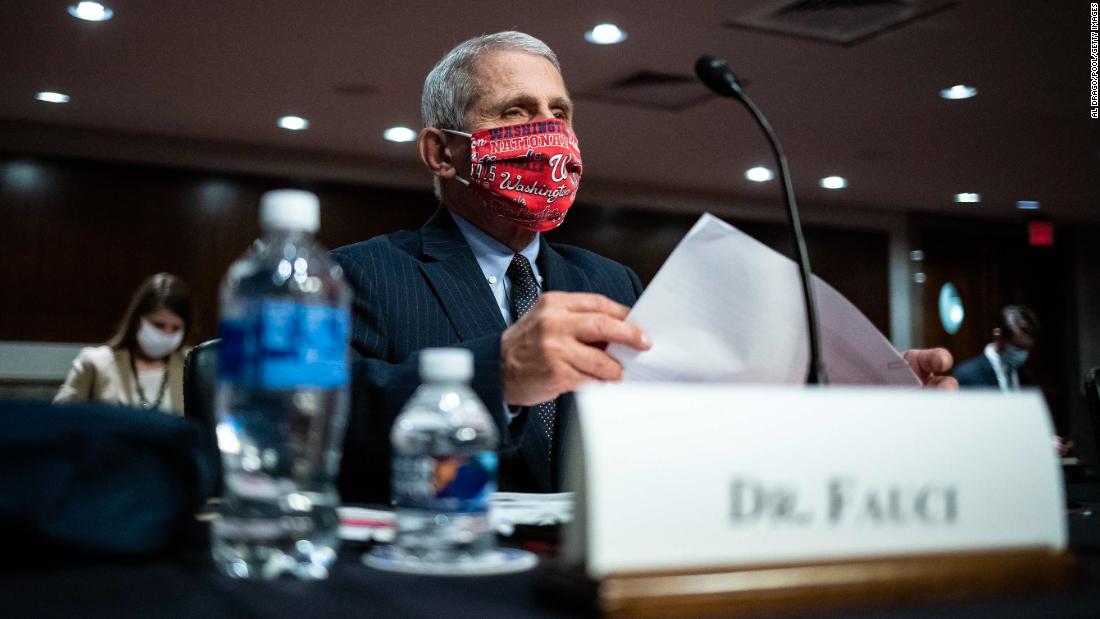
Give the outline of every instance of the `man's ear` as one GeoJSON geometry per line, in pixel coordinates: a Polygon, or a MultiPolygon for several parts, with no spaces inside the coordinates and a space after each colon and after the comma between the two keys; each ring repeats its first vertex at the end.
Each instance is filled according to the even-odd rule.
{"type": "Polygon", "coordinates": [[[424,128],[420,133],[418,139],[418,150],[421,161],[433,174],[441,179],[446,180],[454,178],[456,174],[456,168],[447,136],[438,128],[424,128]]]}
{"type": "Polygon", "coordinates": [[[1003,335],[1002,329],[998,327],[992,328],[992,336],[994,341],[998,341],[1002,339],[1003,335]]]}

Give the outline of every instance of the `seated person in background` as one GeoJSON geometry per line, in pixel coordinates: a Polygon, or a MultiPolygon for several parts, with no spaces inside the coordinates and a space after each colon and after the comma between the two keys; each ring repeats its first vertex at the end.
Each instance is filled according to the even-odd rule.
{"type": "Polygon", "coordinates": [[[1034,385],[1025,371],[1021,377],[1021,371],[1037,341],[1040,327],[1035,313],[1023,305],[1008,305],[1000,311],[996,325],[992,330],[992,341],[986,345],[983,354],[961,363],[953,373],[961,387],[976,387],[997,388],[1004,392],[1019,390],[1021,385],[1034,385]]]}
{"type": "MultiPolygon", "coordinates": [[[[1024,368],[1030,353],[1037,343],[1040,332],[1040,324],[1034,311],[1024,305],[1009,305],[1004,307],[998,315],[997,326],[992,329],[992,341],[986,345],[982,355],[969,359],[958,366],[953,374],[962,388],[975,388],[998,389],[1003,392],[1019,391],[1022,386],[1033,386],[1037,384],[1024,368]]],[[[1074,444],[1056,435],[1053,439],[1056,450],[1062,455],[1066,455],[1074,444]]]]}
{"type": "Polygon", "coordinates": [[[135,293],[116,332],[105,345],[80,350],[64,383],[55,397],[53,402],[98,401],[161,411],[183,415],[183,362],[185,354],[182,344],[191,324],[192,306],[188,287],[179,277],[166,273],[158,273],[145,280],[135,293]]]}
{"type": "MultiPolygon", "coordinates": [[[[352,409],[341,468],[340,489],[345,502],[390,502],[390,432],[395,417],[418,384],[418,352],[427,347],[458,346],[472,350],[476,364],[472,387],[492,413],[500,435],[500,489],[541,492],[558,490],[563,430],[574,408],[571,392],[587,381],[619,381],[623,368],[603,349],[612,341],[643,351],[651,346],[644,333],[624,319],[643,288],[631,269],[583,249],[548,242],[542,234],[561,224],[574,198],[582,171],[579,148],[572,132],[573,106],[554,52],[539,40],[520,32],[504,32],[470,39],[447,53],[427,76],[421,99],[424,127],[417,142],[421,161],[433,175],[440,208],[417,232],[403,231],[340,248],[332,252],[358,294],[354,300],[352,409]]],[[[927,383],[943,379],[932,374],[950,369],[950,354],[942,350],[910,351],[907,357],[927,383]]]]}

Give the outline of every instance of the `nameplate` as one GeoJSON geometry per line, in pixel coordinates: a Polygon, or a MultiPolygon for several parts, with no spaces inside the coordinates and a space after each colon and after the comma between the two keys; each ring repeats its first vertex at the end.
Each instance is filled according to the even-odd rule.
{"type": "Polygon", "coordinates": [[[578,416],[572,427],[568,481],[576,493],[575,519],[566,532],[564,560],[584,567],[592,578],[614,573],[698,569],[1002,549],[1065,549],[1067,541],[1061,473],[1050,439],[1054,431],[1039,393],[949,392],[885,389],[765,387],[639,384],[595,385],[578,393],[578,416]]]}

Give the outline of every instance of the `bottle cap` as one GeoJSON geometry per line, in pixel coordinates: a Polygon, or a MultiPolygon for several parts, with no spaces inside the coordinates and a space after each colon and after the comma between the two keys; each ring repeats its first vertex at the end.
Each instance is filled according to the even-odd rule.
{"type": "Polygon", "coordinates": [[[261,227],[265,230],[281,230],[302,231],[312,233],[319,229],[319,200],[316,195],[308,191],[288,189],[282,189],[266,192],[261,198],[261,208],[260,219],[261,227]]]}
{"type": "Polygon", "coordinates": [[[472,351],[462,348],[429,348],[421,351],[419,359],[419,371],[422,380],[426,382],[467,382],[472,378],[474,366],[472,351]]]}

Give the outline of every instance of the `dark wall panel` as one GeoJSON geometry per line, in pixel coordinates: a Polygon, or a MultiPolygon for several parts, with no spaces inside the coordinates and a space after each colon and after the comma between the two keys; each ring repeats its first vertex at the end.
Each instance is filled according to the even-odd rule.
{"type": "MultiPolygon", "coordinates": [[[[198,319],[192,342],[215,336],[217,287],[226,268],[258,234],[257,203],[262,192],[279,187],[301,187],[317,192],[322,200],[321,242],[331,248],[399,229],[418,227],[435,208],[426,177],[424,191],[395,190],[334,183],[318,183],[132,165],[0,156],[0,240],[7,256],[0,263],[4,302],[0,320],[0,340],[90,342],[108,338],[135,287],[148,275],[163,270],[181,275],[193,288],[198,319]]],[[[630,265],[648,282],[697,216],[579,204],[562,227],[550,234],[553,240],[582,246],[630,265]]],[[[888,239],[884,233],[811,227],[806,232],[816,271],[860,307],[882,331],[888,332],[888,239]]],[[[786,252],[790,243],[782,223],[732,222],[769,245],[786,252]]]]}
{"type": "Polygon", "coordinates": [[[8,257],[0,262],[0,281],[5,281],[4,308],[0,318],[0,339],[40,341],[103,341],[110,335],[136,285],[153,272],[166,271],[179,275],[192,286],[196,304],[197,325],[194,342],[216,334],[216,293],[223,272],[259,233],[257,218],[259,197],[266,190],[282,187],[301,187],[317,192],[322,200],[321,243],[335,247],[403,227],[415,227],[425,220],[435,206],[431,193],[375,189],[335,184],[316,184],[267,178],[76,161],[13,159],[0,159],[0,241],[8,257]]]}

